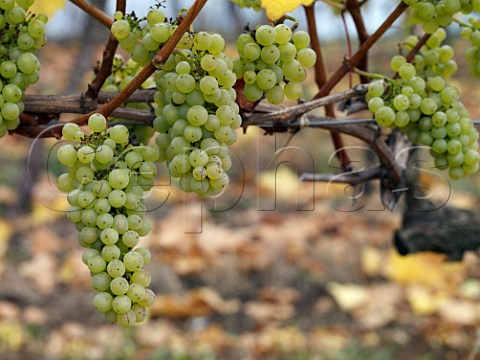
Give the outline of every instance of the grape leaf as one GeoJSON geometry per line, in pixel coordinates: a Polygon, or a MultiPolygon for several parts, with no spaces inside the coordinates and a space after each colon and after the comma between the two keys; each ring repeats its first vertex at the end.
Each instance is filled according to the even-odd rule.
{"type": "Polygon", "coordinates": [[[295,10],[298,6],[303,5],[309,5],[313,3],[313,0],[261,0],[262,7],[266,10],[267,16],[270,20],[277,20],[288,12],[295,10]]]}
{"type": "Polygon", "coordinates": [[[51,0],[49,1],[36,1],[32,6],[30,9],[32,12],[37,14],[42,13],[46,14],[49,18],[53,16],[55,12],[64,8],[65,6],[66,1],[64,0],[51,0]]]}

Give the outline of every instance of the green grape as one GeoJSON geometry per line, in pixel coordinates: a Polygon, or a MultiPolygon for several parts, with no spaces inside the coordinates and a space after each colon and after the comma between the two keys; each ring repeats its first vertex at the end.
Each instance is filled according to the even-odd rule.
{"type": "MultiPolygon", "coordinates": [[[[151,276],[149,272],[143,269],[141,269],[134,272],[133,273],[130,280],[131,283],[137,283],[141,285],[145,288],[146,288],[150,285],[151,281],[151,276]]],[[[146,292],[147,294],[148,292],[148,288],[146,292]]]]}
{"type": "Polygon", "coordinates": [[[125,267],[128,271],[136,271],[140,270],[143,266],[144,265],[142,256],[136,252],[128,252],[124,257],[123,259],[125,267]]]}
{"type": "Polygon", "coordinates": [[[306,68],[309,68],[315,65],[317,59],[317,55],[316,54],[312,49],[308,48],[304,48],[300,50],[299,50],[297,54],[297,58],[301,65],[306,68]]]}
{"type": "Polygon", "coordinates": [[[129,283],[125,278],[121,277],[113,278],[110,284],[110,289],[113,294],[118,296],[126,294],[129,288],[129,283]]]}
{"type": "Polygon", "coordinates": [[[280,24],[276,26],[275,27],[275,42],[278,44],[284,44],[290,41],[292,37],[292,31],[290,27],[284,24],[280,24]]]}
{"type": "Polygon", "coordinates": [[[112,33],[116,38],[120,40],[126,38],[130,32],[131,31],[129,22],[126,20],[119,20],[114,22],[111,28],[112,33]]]}
{"type": "Polygon", "coordinates": [[[93,300],[93,304],[96,309],[102,312],[106,312],[113,308],[112,307],[113,298],[111,294],[107,292],[100,292],[95,295],[95,296],[93,300]]]}
{"type": "Polygon", "coordinates": [[[386,106],[383,106],[379,108],[375,114],[375,118],[378,124],[382,126],[388,126],[395,122],[395,113],[391,108],[386,106]]]}
{"type": "Polygon", "coordinates": [[[276,32],[274,28],[272,26],[266,25],[262,25],[256,29],[255,35],[255,39],[259,44],[263,46],[267,46],[272,45],[275,41],[276,36],[276,32]]]}
{"type": "Polygon", "coordinates": [[[294,81],[290,81],[285,85],[284,89],[285,97],[291,100],[296,100],[300,99],[303,93],[303,91],[302,87],[300,83],[294,81]]]}
{"type": "Polygon", "coordinates": [[[112,308],[115,312],[119,314],[123,314],[127,313],[130,309],[132,304],[131,300],[125,295],[121,295],[115,297],[112,302],[112,308]]]}
{"type": "Polygon", "coordinates": [[[276,82],[276,76],[274,72],[268,69],[264,69],[259,71],[256,77],[256,83],[258,87],[265,91],[272,89],[275,86],[276,82]]]}
{"type": "MultiPolygon", "coordinates": [[[[112,279],[106,272],[99,272],[101,273],[97,273],[92,276],[92,288],[97,291],[100,292],[104,292],[110,289],[110,283],[112,279]]],[[[99,256],[98,253],[98,250],[92,249],[88,249],[86,251],[92,251],[94,250],[98,254],[93,254],[89,256],[88,257],[84,263],[88,264],[89,259],[95,256],[99,256]]]]}
{"type": "Polygon", "coordinates": [[[303,49],[308,47],[310,43],[310,36],[307,32],[303,31],[298,31],[293,34],[292,39],[293,43],[298,50],[303,49]]]}

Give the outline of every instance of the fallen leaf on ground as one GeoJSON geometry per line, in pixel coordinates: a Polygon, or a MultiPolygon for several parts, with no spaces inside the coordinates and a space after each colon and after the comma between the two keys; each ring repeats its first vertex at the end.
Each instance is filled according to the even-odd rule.
{"type": "Polygon", "coordinates": [[[152,306],[151,313],[152,315],[179,318],[202,316],[208,315],[214,313],[227,314],[237,312],[239,308],[239,302],[236,300],[223,300],[218,293],[211,289],[207,288],[201,288],[189,292],[183,295],[163,295],[157,296],[156,303],[152,306]]]}
{"type": "Polygon", "coordinates": [[[369,294],[367,289],[363,287],[358,285],[348,284],[341,284],[333,282],[327,283],[327,288],[328,292],[332,295],[339,307],[344,311],[351,311],[357,308],[364,306],[369,300],[369,294]]]}

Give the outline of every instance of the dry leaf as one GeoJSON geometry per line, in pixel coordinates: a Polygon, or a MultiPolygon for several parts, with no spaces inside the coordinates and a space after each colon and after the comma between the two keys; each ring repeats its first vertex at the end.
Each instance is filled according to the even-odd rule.
{"type": "Polygon", "coordinates": [[[433,314],[436,310],[438,306],[445,298],[445,296],[449,295],[434,292],[433,290],[421,285],[410,286],[407,290],[407,298],[409,302],[410,306],[415,314],[422,315],[428,315],[433,314]]]}
{"type": "Polygon", "coordinates": [[[231,300],[227,301],[222,299],[214,290],[207,288],[200,288],[187,293],[183,295],[158,295],[156,301],[151,310],[152,315],[163,316],[178,318],[204,316],[214,313],[227,314],[237,312],[239,308],[239,302],[236,300],[231,300]]]}
{"type": "Polygon", "coordinates": [[[464,300],[451,299],[441,302],[438,307],[438,314],[442,317],[444,321],[455,324],[460,325],[478,325],[480,318],[480,310],[477,304],[464,300]]]}
{"type": "Polygon", "coordinates": [[[381,275],[383,271],[383,267],[385,263],[385,257],[382,251],[374,247],[369,246],[363,249],[361,256],[361,264],[363,272],[367,275],[372,277],[381,275]]]}
{"type": "Polygon", "coordinates": [[[363,287],[358,285],[348,284],[341,284],[333,282],[327,283],[327,290],[333,297],[340,308],[342,310],[347,312],[363,306],[369,301],[369,294],[367,289],[363,287]]]}
{"type": "Polygon", "coordinates": [[[395,281],[406,284],[423,284],[429,287],[437,289],[452,289],[456,287],[462,279],[466,266],[462,263],[449,263],[445,262],[445,256],[440,254],[432,253],[422,253],[405,256],[401,256],[392,250],[390,257],[388,267],[388,276],[395,281]]]}

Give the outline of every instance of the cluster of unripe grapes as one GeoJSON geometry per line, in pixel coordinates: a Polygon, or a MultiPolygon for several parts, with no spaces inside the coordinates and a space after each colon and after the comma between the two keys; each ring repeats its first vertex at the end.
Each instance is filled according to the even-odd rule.
{"type": "Polygon", "coordinates": [[[306,78],[306,68],[312,67],[316,61],[316,53],[308,47],[310,43],[310,35],[304,31],[293,32],[287,24],[279,24],[274,27],[269,25],[260,25],[254,32],[241,34],[236,41],[240,59],[234,61],[234,70],[238,79],[243,79],[245,83],[244,94],[248,101],[255,102],[261,100],[265,94],[268,101],[273,104],[280,104],[285,97],[291,100],[297,100],[302,97],[302,83],[306,78]]]}
{"type": "Polygon", "coordinates": [[[443,62],[450,61],[454,50],[442,48],[436,41],[431,41],[430,46],[426,45],[415,59],[419,62],[413,64],[407,63],[406,59],[399,55],[392,57],[391,68],[399,74],[399,78],[395,80],[390,79],[383,82],[375,82],[368,88],[367,99],[369,108],[375,115],[375,119],[379,125],[399,129],[406,134],[411,142],[431,147],[431,154],[434,158],[435,166],[440,169],[448,169],[449,176],[454,180],[479,171],[479,164],[478,141],[479,135],[470,118],[468,112],[459,99],[459,93],[456,87],[449,85],[440,72],[446,69],[441,66],[443,62]]]}
{"type": "MultiPolygon", "coordinates": [[[[172,177],[178,180],[179,187],[186,192],[195,192],[201,195],[212,196],[219,194],[229,183],[229,178],[226,172],[230,169],[232,162],[227,148],[236,141],[236,130],[242,124],[238,106],[235,102],[236,93],[233,87],[236,82],[236,77],[232,70],[233,62],[223,54],[225,42],[221,35],[204,32],[193,33],[187,32],[175,51],[154,75],[158,91],[155,95],[155,114],[154,127],[159,133],[156,141],[160,154],[160,160],[166,160],[172,177]]],[[[152,8],[147,15],[146,21],[138,32],[144,34],[136,46],[144,46],[145,37],[155,39],[154,32],[157,28],[168,29],[162,42],[166,42],[170,36],[173,25],[165,22],[165,17],[159,14],[160,10],[152,8]]]]}
{"type": "Polygon", "coordinates": [[[79,126],[73,123],[67,123],[62,130],[63,137],[70,142],[58,148],[57,157],[59,162],[67,167],[67,172],[58,177],[57,186],[62,191],[68,193],[67,198],[70,206],[66,216],[77,226],[79,244],[85,248],[82,259],[90,271],[92,278],[92,287],[98,292],[93,299],[94,307],[104,313],[107,320],[114,322],[126,327],[143,322],[147,315],[147,308],[153,304],[156,295],[148,288],[152,276],[142,267],[150,262],[151,254],[146,248],[136,248],[141,236],[147,235],[151,230],[151,226],[145,215],[144,193],[153,187],[157,168],[158,149],[154,146],[139,146],[132,143],[127,127],[120,125],[114,126],[106,130],[106,120],[101,114],[94,114],[89,118],[88,127],[93,133],[89,135],[83,132],[79,126]]]}
{"type": "Polygon", "coordinates": [[[480,0],[403,0],[406,4],[410,6],[411,10],[409,14],[413,23],[417,24],[421,24],[424,31],[430,34],[436,31],[440,27],[445,27],[451,24],[456,13],[461,12],[464,14],[468,14],[474,11],[480,11],[480,0]]]}
{"type": "MultiPolygon", "coordinates": [[[[469,40],[472,45],[472,47],[467,50],[466,55],[466,59],[470,66],[471,74],[477,77],[480,77],[480,22],[478,18],[471,17],[468,24],[466,23],[462,23],[462,27],[461,36],[465,39],[469,40]]],[[[480,4],[478,10],[480,12],[480,4]]]]}
{"type": "Polygon", "coordinates": [[[20,122],[19,115],[24,111],[24,105],[22,101],[24,97],[24,92],[29,85],[36,83],[39,79],[40,64],[34,52],[46,43],[45,33],[47,18],[44,14],[33,16],[27,12],[35,0],[2,0],[0,4],[0,30],[2,34],[0,38],[0,137],[4,136],[7,131],[16,129],[20,122]]]}

